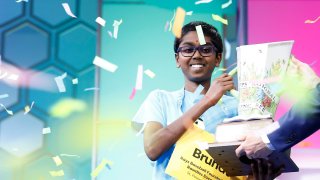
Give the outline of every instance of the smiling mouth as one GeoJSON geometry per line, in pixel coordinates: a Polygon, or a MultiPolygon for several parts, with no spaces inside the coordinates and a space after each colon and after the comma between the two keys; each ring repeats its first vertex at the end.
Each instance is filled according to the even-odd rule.
{"type": "Polygon", "coordinates": [[[195,68],[202,68],[206,65],[204,64],[191,64],[190,67],[195,68]]]}

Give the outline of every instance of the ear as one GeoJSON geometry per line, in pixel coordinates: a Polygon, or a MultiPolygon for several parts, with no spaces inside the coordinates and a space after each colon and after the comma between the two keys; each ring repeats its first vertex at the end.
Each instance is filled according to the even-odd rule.
{"type": "Polygon", "coordinates": [[[216,61],[215,66],[218,67],[219,67],[220,63],[222,59],[222,53],[218,53],[216,57],[216,61]]]}
{"type": "Polygon", "coordinates": [[[179,59],[179,57],[178,53],[175,53],[175,57],[177,69],[178,68],[180,67],[179,59]]]}

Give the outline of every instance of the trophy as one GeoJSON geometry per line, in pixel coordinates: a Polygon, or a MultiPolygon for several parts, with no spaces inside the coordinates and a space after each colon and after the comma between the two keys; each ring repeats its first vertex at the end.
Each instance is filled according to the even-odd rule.
{"type": "MultiPolygon", "coordinates": [[[[244,156],[239,159],[235,154],[235,149],[242,143],[237,139],[241,136],[251,132],[264,131],[267,135],[271,130],[269,125],[273,124],[273,119],[280,99],[278,94],[282,91],[281,80],[285,74],[289,63],[293,41],[283,41],[281,42],[276,42],[260,44],[248,45],[237,47],[237,60],[239,100],[238,111],[238,116],[232,118],[226,119],[222,123],[217,126],[215,143],[209,144],[208,152],[226,172],[228,176],[235,176],[252,174],[250,165],[251,160],[244,156]]],[[[288,155],[288,153],[281,153],[274,151],[268,158],[273,164],[275,168],[285,164],[285,172],[297,172],[298,168],[288,155]]]]}

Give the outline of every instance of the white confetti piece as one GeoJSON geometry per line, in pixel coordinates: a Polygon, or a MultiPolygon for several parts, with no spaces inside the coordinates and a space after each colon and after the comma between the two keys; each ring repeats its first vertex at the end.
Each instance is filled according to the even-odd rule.
{"type": "Polygon", "coordinates": [[[5,71],[2,75],[0,71],[0,79],[6,78],[5,77],[9,74],[6,72],[5,71]]]}
{"type": "Polygon", "coordinates": [[[17,0],[16,2],[18,3],[23,2],[28,2],[28,0],[17,0]]]}
{"type": "Polygon", "coordinates": [[[231,46],[229,42],[228,43],[227,39],[224,39],[224,43],[226,51],[224,52],[226,52],[225,55],[225,59],[229,59],[231,54],[231,46]]]}
{"type": "Polygon", "coordinates": [[[7,94],[1,94],[0,97],[0,99],[6,98],[10,96],[7,94]]]}
{"type": "Polygon", "coordinates": [[[206,3],[209,3],[213,1],[214,0],[201,0],[196,2],[195,1],[195,5],[206,3]]]}
{"type": "Polygon", "coordinates": [[[135,88],[136,90],[140,90],[142,89],[143,75],[143,65],[138,65],[138,67],[136,79],[136,83],[135,88]]]}
{"type": "Polygon", "coordinates": [[[56,83],[59,90],[59,92],[66,92],[66,89],[64,84],[63,79],[67,77],[67,73],[62,74],[64,75],[58,76],[54,78],[56,83]]]}
{"type": "Polygon", "coordinates": [[[212,18],[215,20],[220,22],[226,25],[228,25],[228,20],[223,18],[218,15],[212,14],[212,18]]]}
{"type": "Polygon", "coordinates": [[[118,67],[115,65],[100,57],[96,56],[95,57],[93,63],[94,64],[99,67],[111,72],[115,72],[118,67]]]}
{"type": "Polygon", "coordinates": [[[33,102],[32,100],[31,107],[27,106],[26,105],[24,114],[25,115],[30,112],[34,104],[34,100],[33,102]]]}
{"type": "Polygon", "coordinates": [[[48,128],[43,128],[42,130],[42,134],[50,134],[51,132],[51,131],[50,127],[46,127],[48,128]]]}
{"type": "Polygon", "coordinates": [[[78,78],[74,78],[76,79],[72,79],[72,84],[78,84],[78,78]]]}
{"type": "Polygon", "coordinates": [[[114,20],[113,27],[114,27],[113,36],[116,40],[118,36],[118,32],[120,24],[122,24],[122,19],[119,20],[121,21],[114,20]]]}
{"type": "Polygon", "coordinates": [[[144,130],[147,123],[144,123],[142,128],[140,129],[138,133],[136,133],[136,136],[138,136],[142,134],[144,130]]]}
{"type": "Polygon", "coordinates": [[[67,154],[60,154],[60,156],[73,157],[75,157],[79,158],[81,157],[77,155],[67,154]]]}
{"type": "Polygon", "coordinates": [[[101,163],[92,171],[91,176],[92,177],[97,177],[104,167],[108,164],[108,165],[112,165],[113,163],[110,161],[103,159],[101,163]]]}
{"type": "Polygon", "coordinates": [[[174,12],[169,24],[169,31],[173,30],[172,29],[173,23],[175,16],[175,9],[174,12]]]}
{"type": "Polygon", "coordinates": [[[108,31],[109,36],[112,38],[113,38],[112,32],[110,31],[108,31]]]}
{"type": "Polygon", "coordinates": [[[97,17],[95,21],[99,24],[104,27],[106,22],[103,18],[99,17],[97,17]]]}
{"type": "Polygon", "coordinates": [[[74,18],[77,18],[72,12],[68,3],[62,3],[62,5],[66,13],[70,16],[74,18]]]}
{"type": "Polygon", "coordinates": [[[54,177],[64,176],[64,171],[62,170],[58,170],[60,171],[49,171],[50,175],[54,177]]]}
{"type": "Polygon", "coordinates": [[[149,69],[148,69],[144,71],[145,74],[151,78],[154,78],[155,77],[155,73],[153,72],[149,69]]]}
{"type": "Polygon", "coordinates": [[[229,1],[221,5],[221,8],[224,9],[231,5],[232,4],[232,0],[229,0],[229,1]]]}
{"type": "Polygon", "coordinates": [[[18,74],[12,74],[8,76],[8,79],[13,80],[18,80],[19,76],[18,74]]]}
{"type": "Polygon", "coordinates": [[[201,150],[205,150],[209,149],[209,147],[208,142],[204,142],[198,141],[196,142],[200,149],[201,150]]]}
{"type": "Polygon", "coordinates": [[[308,24],[306,23],[311,24],[317,22],[320,18],[320,16],[319,16],[314,20],[306,20],[305,23],[308,24]]]}
{"type": "Polygon", "coordinates": [[[10,115],[13,115],[13,111],[7,109],[4,105],[0,103],[0,106],[4,108],[6,112],[10,115]]]}
{"type": "Polygon", "coordinates": [[[193,11],[188,11],[190,12],[186,12],[186,16],[187,15],[191,16],[193,13],[193,11]]]}
{"type": "Polygon", "coordinates": [[[200,45],[205,45],[206,43],[202,28],[201,24],[200,26],[199,24],[197,27],[196,25],[196,30],[198,37],[200,45]]]}
{"type": "Polygon", "coordinates": [[[62,161],[59,156],[54,156],[56,157],[52,157],[53,161],[55,162],[56,166],[60,166],[62,163],[62,161]]]}
{"type": "Polygon", "coordinates": [[[92,91],[99,90],[99,88],[95,87],[90,87],[92,88],[87,88],[83,90],[85,91],[92,91]]]}
{"type": "Polygon", "coordinates": [[[168,30],[169,25],[169,21],[166,21],[165,28],[164,26],[164,31],[167,32],[168,30]]]}

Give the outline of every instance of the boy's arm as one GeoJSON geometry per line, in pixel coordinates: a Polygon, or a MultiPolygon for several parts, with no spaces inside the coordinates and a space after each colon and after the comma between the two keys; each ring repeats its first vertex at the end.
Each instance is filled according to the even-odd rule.
{"type": "Polygon", "coordinates": [[[167,150],[174,144],[178,141],[178,140],[189,127],[208,109],[216,104],[225,92],[232,89],[233,85],[232,77],[224,74],[222,76],[214,80],[212,84],[203,99],[202,99],[195,105],[187,111],[180,117],[175,121],[166,127],[163,127],[160,123],[156,122],[148,122],[145,127],[144,132],[144,148],[147,155],[151,160],[157,160],[160,155],[167,150]]]}

